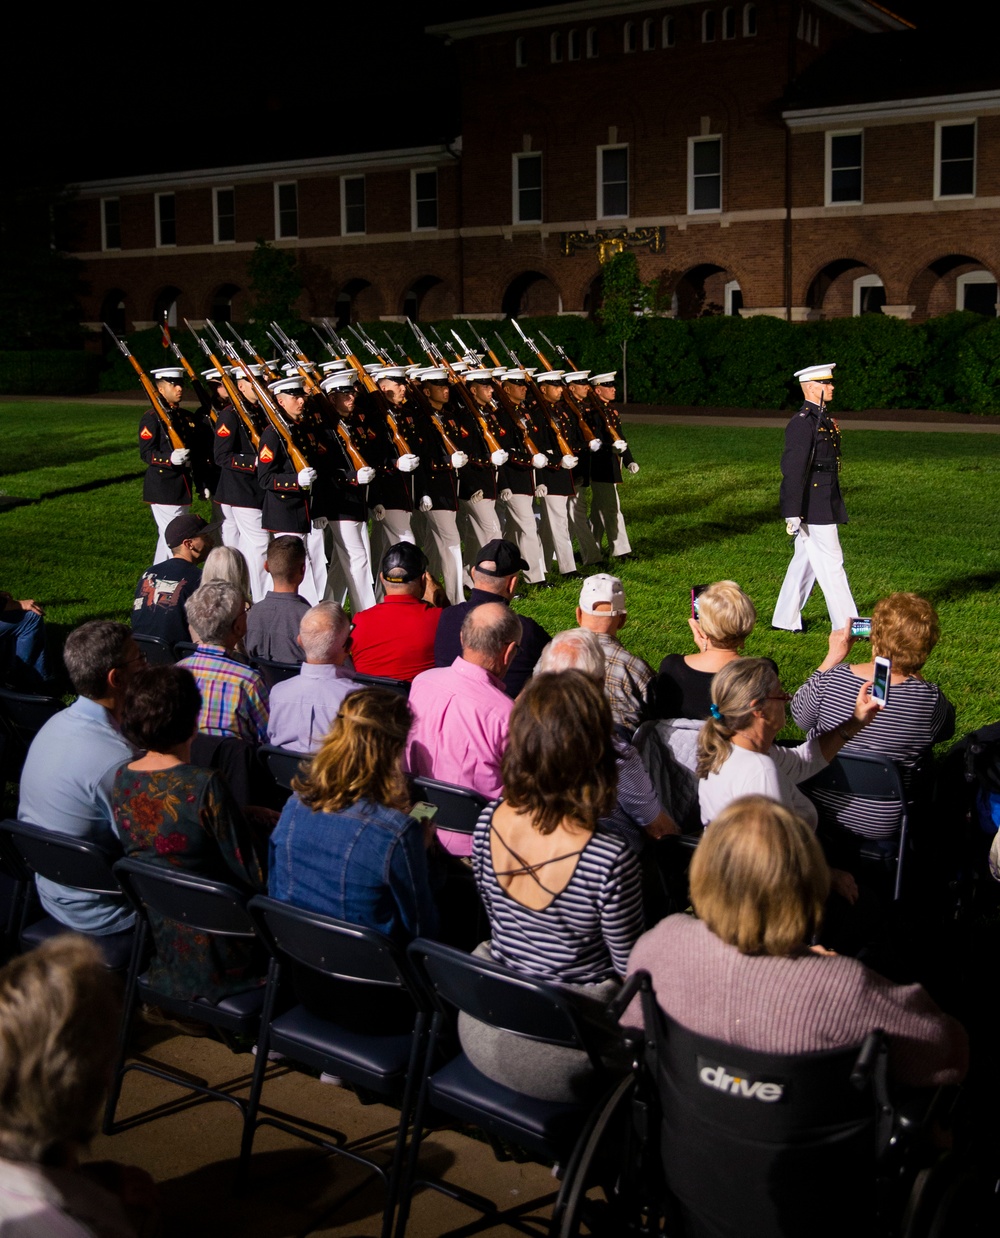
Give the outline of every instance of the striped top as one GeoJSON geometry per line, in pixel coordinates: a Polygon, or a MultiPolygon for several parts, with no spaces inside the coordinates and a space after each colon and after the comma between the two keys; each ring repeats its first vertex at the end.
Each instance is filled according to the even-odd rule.
{"type": "Polygon", "coordinates": [[[491,924],[491,952],[499,963],[542,980],[574,984],[594,984],[624,974],[630,952],[643,929],[639,863],[623,837],[597,831],[587,840],[568,885],[544,908],[536,910],[519,904],[501,886],[495,874],[490,849],[491,823],[498,801],[493,801],[483,810],[475,828],[472,857],[475,881],[491,924]]]}
{"type": "MultiPolygon", "coordinates": [[[[878,754],[894,761],[899,767],[907,790],[913,769],[936,741],[948,739],[954,732],[955,710],[938,686],[912,676],[900,684],[891,685],[888,703],[871,724],[844,745],[843,752],[848,755],[878,754]]],[[[794,695],[790,709],[796,722],[811,738],[829,731],[852,716],[862,680],[844,662],[826,672],[816,672],[794,695]]],[[[810,791],[824,817],[866,838],[885,838],[894,835],[900,827],[899,811],[892,803],[873,801],[828,790],[810,791]]]]}

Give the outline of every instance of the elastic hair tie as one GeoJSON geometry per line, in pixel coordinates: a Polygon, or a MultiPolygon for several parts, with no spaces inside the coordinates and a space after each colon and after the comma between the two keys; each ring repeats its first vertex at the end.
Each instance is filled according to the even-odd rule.
{"type": "Polygon", "coordinates": [[[722,715],[717,706],[713,701],[710,706],[710,713],[713,719],[720,722],[722,719],[722,715]]]}

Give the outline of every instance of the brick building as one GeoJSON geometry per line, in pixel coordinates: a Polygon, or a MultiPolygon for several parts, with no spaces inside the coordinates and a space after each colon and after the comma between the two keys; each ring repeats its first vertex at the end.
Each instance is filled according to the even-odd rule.
{"type": "Polygon", "coordinates": [[[737,4],[684,0],[645,5],[616,0],[580,1],[458,22],[429,29],[452,44],[461,91],[461,136],[447,144],[84,183],[77,199],[79,250],[92,290],[85,317],[126,327],[148,325],[161,317],[244,317],[248,256],[260,236],[297,252],[304,283],[302,314],[362,319],[591,312],[600,298],[600,256],[619,244],[635,247],[644,279],[659,279],[664,305],[683,317],[709,312],[780,315],[794,320],[880,311],[913,320],[964,307],[995,313],[1000,255],[1000,72],[957,64],[891,12],[866,0],[767,0],[737,4]]]}

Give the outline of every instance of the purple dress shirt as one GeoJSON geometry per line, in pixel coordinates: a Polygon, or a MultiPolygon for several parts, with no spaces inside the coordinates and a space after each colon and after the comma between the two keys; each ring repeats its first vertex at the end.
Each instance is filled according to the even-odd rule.
{"type": "MultiPolygon", "coordinates": [[[[414,680],[408,701],[415,719],[406,750],[407,771],[464,787],[468,787],[492,799],[502,793],[501,760],[507,744],[510,713],[514,703],[503,690],[503,681],[482,668],[458,656],[450,666],[421,672],[414,680]]],[[[439,829],[438,836],[444,846],[455,855],[471,855],[471,836],[439,829]]]]}
{"type": "Polygon", "coordinates": [[[343,700],[351,691],[362,688],[343,668],[327,664],[303,663],[298,675],[275,684],[270,691],[270,715],[268,725],[268,742],[296,752],[309,753],[317,751],[329,730],[343,700]]]}

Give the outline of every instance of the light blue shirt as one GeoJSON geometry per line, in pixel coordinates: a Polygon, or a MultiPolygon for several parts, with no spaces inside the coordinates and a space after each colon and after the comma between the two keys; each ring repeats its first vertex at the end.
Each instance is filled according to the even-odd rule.
{"type": "MultiPolygon", "coordinates": [[[[135,752],[117,729],[107,708],[89,699],[81,697],[45,723],[30,745],[21,777],[18,818],[28,823],[91,841],[107,849],[110,855],[119,858],[122,852],[113,823],[111,792],[118,768],[133,758],[135,752]]],[[[122,931],[134,925],[134,914],[125,901],[80,890],[37,877],[36,882],[41,903],[49,915],[73,930],[100,935],[122,931]]]]}
{"type": "Polygon", "coordinates": [[[303,663],[297,675],[275,684],[270,690],[270,712],[268,724],[268,743],[303,753],[310,753],[318,750],[336,717],[343,699],[351,692],[365,686],[352,679],[347,671],[334,665],[303,663]]]}

